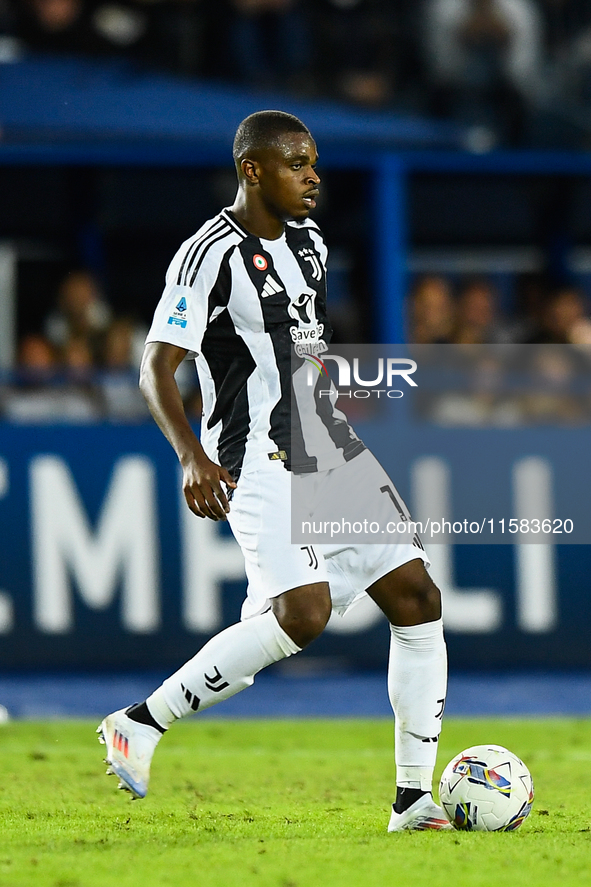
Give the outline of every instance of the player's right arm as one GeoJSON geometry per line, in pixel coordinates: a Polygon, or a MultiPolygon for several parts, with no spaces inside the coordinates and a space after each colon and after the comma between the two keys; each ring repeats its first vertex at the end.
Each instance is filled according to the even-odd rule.
{"type": "Polygon", "coordinates": [[[199,517],[208,517],[214,520],[225,520],[230,509],[224,486],[234,489],[236,485],[228,471],[210,460],[205,453],[187,418],[180,393],[175,378],[176,369],[187,354],[187,349],[166,342],[148,342],[145,347],[140,372],[140,388],[146,400],[152,415],[162,431],[175,450],[183,471],[183,490],[189,509],[199,517]]]}

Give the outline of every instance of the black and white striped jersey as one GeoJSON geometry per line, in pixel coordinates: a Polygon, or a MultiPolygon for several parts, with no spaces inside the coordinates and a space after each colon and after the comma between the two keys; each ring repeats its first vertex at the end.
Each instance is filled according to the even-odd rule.
{"type": "Polygon", "coordinates": [[[321,376],[312,387],[303,384],[305,357],[325,352],[332,333],[326,310],[326,265],[327,251],[319,227],[312,221],[288,222],[281,237],[270,242],[246,232],[227,208],[202,226],[194,236],[182,244],[168,269],[165,288],[146,341],[167,342],[186,349],[195,357],[203,399],[201,441],[208,456],[238,476],[245,459],[261,453],[284,462],[286,468],[298,473],[334,468],[357,455],[365,448],[348,424],[345,416],[334,408],[334,397],[320,396],[321,376]],[[294,371],[299,380],[294,386],[294,371]]]}

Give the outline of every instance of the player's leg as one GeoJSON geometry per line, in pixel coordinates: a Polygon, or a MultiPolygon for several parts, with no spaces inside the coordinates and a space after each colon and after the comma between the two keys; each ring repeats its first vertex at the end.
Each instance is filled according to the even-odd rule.
{"type": "Polygon", "coordinates": [[[290,538],[290,478],[280,462],[272,462],[265,458],[254,462],[243,470],[233,499],[229,522],[244,555],[248,582],[247,598],[242,609],[242,621],[222,631],[206,643],[200,651],[142,703],[107,717],[98,728],[107,743],[107,759],[111,768],[136,797],[143,797],[147,790],[150,762],[157,744],[168,727],[177,719],[209,707],[226,699],[252,684],[257,673],[267,665],[298,652],[322,631],[330,615],[331,606],[327,572],[323,558],[317,557],[312,546],[294,546],[290,538]]]}
{"type": "Polygon", "coordinates": [[[284,631],[301,650],[320,635],[326,626],[331,614],[332,606],[328,582],[323,582],[297,588],[286,592],[273,598],[271,602],[273,612],[279,624],[284,631]]]}
{"type": "Polygon", "coordinates": [[[317,583],[290,590],[274,598],[268,611],[226,628],[207,642],[198,653],[169,678],[142,703],[114,713],[105,718],[98,729],[107,746],[106,761],[110,771],[120,777],[120,787],[129,790],[136,797],[144,797],[147,793],[151,760],[156,747],[163,734],[176,720],[206,709],[232,696],[253,684],[255,675],[265,667],[298,652],[322,632],[330,615],[331,607],[328,583],[317,583]]]}
{"type": "Polygon", "coordinates": [[[337,540],[323,551],[327,560],[333,605],[338,611],[354,601],[357,595],[365,589],[389,619],[391,630],[391,648],[388,673],[389,694],[396,717],[397,796],[391,827],[440,827],[447,824],[443,813],[434,803],[430,794],[447,683],[446,650],[442,631],[440,594],[424,566],[428,560],[408,511],[390,478],[370,452],[365,451],[344,466],[328,473],[323,488],[323,509],[344,515],[352,523],[367,518],[383,528],[393,526],[387,534],[366,538],[367,544],[357,544],[353,535],[349,545],[337,540]]]}
{"type": "Polygon", "coordinates": [[[383,576],[368,588],[368,592],[390,621],[391,641],[388,674],[389,697],[395,714],[395,750],[397,781],[397,794],[389,827],[390,831],[412,828],[450,828],[446,818],[431,798],[432,781],[445,702],[447,683],[447,657],[442,625],[440,593],[427,572],[422,559],[413,559],[383,576]]]}
{"type": "Polygon", "coordinates": [[[208,708],[234,695],[252,684],[257,673],[267,666],[298,652],[322,632],[330,615],[330,596],[328,583],[318,583],[291,589],[274,598],[268,611],[231,626],[209,640],[196,655],[169,678],[146,701],[147,708],[154,719],[165,729],[177,719],[208,708]]]}

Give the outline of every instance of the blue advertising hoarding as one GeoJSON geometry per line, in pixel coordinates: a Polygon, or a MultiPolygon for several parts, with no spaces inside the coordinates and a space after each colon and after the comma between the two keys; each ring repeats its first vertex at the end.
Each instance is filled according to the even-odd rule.
{"type": "MultiPolygon", "coordinates": [[[[209,636],[237,619],[246,586],[241,555],[226,526],[194,518],[184,504],[175,456],[155,426],[14,426],[0,425],[0,669],[125,669],[174,667],[195,652],[209,636]]],[[[591,667],[591,596],[588,589],[591,555],[589,545],[561,545],[558,536],[541,545],[428,544],[434,576],[442,588],[451,668],[591,667]]],[[[388,465],[390,448],[383,432],[369,422],[356,424],[358,433],[372,447],[417,515],[424,509],[424,484],[459,502],[473,500],[475,479],[461,470],[464,459],[457,440],[474,449],[478,429],[449,439],[449,451],[428,434],[397,447],[396,465],[388,465]]],[[[325,633],[302,655],[317,658],[320,669],[338,666],[381,667],[386,662],[388,625],[370,602],[353,609],[344,620],[334,616],[325,633]]],[[[547,464],[569,485],[580,479],[582,497],[587,481],[585,456],[591,444],[591,432],[578,428],[575,443],[558,466],[556,453],[547,464]]],[[[544,460],[538,442],[547,438],[543,431],[497,431],[498,435],[528,435],[531,457],[544,460]]],[[[486,457],[494,462],[494,445],[486,457]]],[[[495,449],[504,460],[502,445],[495,449]]]]}

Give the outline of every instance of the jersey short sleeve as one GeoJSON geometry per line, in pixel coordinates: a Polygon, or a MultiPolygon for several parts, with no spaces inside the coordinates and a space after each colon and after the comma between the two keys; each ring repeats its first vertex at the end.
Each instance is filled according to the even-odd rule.
{"type": "Polygon", "coordinates": [[[212,307],[210,298],[218,280],[225,256],[244,235],[236,231],[225,217],[220,215],[203,226],[194,237],[183,243],[171,263],[167,272],[165,288],[156,310],[146,342],[166,342],[188,350],[194,356],[199,354],[212,307]]]}
{"type": "Polygon", "coordinates": [[[187,350],[195,355],[199,353],[207,322],[207,294],[203,292],[203,288],[199,279],[191,286],[177,283],[175,276],[169,273],[166,285],[155,312],[146,342],[163,342],[172,344],[187,350]]]}

